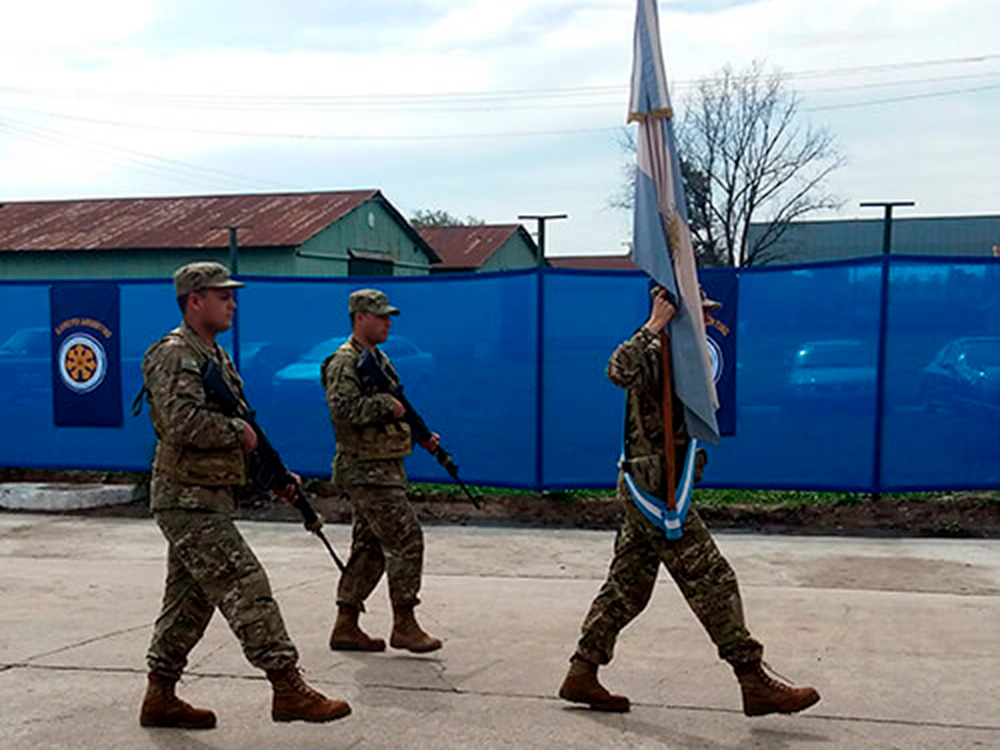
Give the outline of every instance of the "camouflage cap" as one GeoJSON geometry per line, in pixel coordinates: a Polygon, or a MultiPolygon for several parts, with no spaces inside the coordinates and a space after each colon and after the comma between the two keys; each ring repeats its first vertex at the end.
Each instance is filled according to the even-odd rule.
{"type": "Polygon", "coordinates": [[[702,309],[708,312],[715,312],[723,307],[722,303],[710,298],[705,291],[703,287],[699,286],[699,290],[701,299],[701,303],[702,309]]]}
{"type": "Polygon", "coordinates": [[[349,313],[369,313],[377,315],[396,315],[400,313],[399,309],[388,304],[386,295],[381,291],[374,289],[360,289],[351,293],[349,299],[349,313]]]}
{"type": "Polygon", "coordinates": [[[229,269],[220,263],[207,261],[200,261],[187,264],[179,268],[174,274],[175,291],[177,297],[210,288],[234,288],[245,287],[243,283],[231,279],[229,269]]]}

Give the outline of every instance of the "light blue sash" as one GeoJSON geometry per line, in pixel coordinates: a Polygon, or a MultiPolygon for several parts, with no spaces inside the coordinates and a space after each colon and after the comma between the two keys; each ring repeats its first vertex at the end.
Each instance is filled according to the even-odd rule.
{"type": "MultiPolygon", "coordinates": [[[[696,440],[692,439],[685,456],[683,471],[675,493],[675,510],[669,510],[665,501],[643,491],[636,483],[633,477],[627,472],[623,473],[625,483],[635,504],[648,519],[665,532],[666,537],[671,540],[679,539],[682,534],[682,527],[689,509],[694,482],[696,449],[696,440]]],[[[624,452],[621,460],[624,461],[624,452]]]]}

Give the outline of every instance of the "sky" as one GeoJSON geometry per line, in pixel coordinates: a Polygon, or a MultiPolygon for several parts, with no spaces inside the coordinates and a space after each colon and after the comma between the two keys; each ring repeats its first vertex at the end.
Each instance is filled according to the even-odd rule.
{"type": "MultiPolygon", "coordinates": [[[[493,223],[514,223],[521,214],[567,213],[546,227],[547,255],[625,253],[632,217],[608,205],[624,180],[621,135],[626,116],[635,6],[631,0],[239,0],[35,0],[5,6],[0,41],[0,201],[377,188],[408,217],[418,210],[440,210],[493,223]]],[[[879,217],[879,210],[858,208],[859,201],[914,200],[917,206],[895,212],[896,217],[1000,213],[1000,51],[994,0],[668,0],[659,4],[663,50],[675,111],[682,116],[685,100],[698,80],[714,77],[725,64],[741,70],[757,59],[782,72],[801,98],[801,122],[830,130],[847,162],[827,182],[844,206],[819,218],[879,217]]]]}

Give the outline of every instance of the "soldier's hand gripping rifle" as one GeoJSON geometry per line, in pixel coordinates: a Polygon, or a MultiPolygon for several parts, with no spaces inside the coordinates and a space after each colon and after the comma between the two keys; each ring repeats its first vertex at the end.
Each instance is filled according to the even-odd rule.
{"type": "Polygon", "coordinates": [[[262,489],[278,491],[290,486],[294,488],[294,498],[292,503],[302,516],[305,528],[315,534],[325,545],[340,571],[344,572],[345,566],[322,531],[323,520],[310,503],[302,487],[283,463],[275,448],[271,445],[264,432],[256,422],[254,412],[243,408],[242,404],[230,388],[217,364],[209,359],[202,371],[202,380],[207,398],[221,407],[226,415],[241,419],[251,427],[256,435],[258,445],[253,454],[251,477],[254,483],[262,489]]]}
{"type": "MultiPolygon", "coordinates": [[[[358,358],[356,366],[358,372],[372,381],[380,392],[390,394],[402,404],[405,410],[404,420],[408,423],[417,442],[426,448],[433,434],[403,393],[403,385],[396,385],[383,370],[372,349],[366,349],[358,358]]],[[[457,483],[475,508],[480,509],[481,505],[459,478],[458,469],[451,456],[439,443],[434,450],[427,449],[447,472],[457,483]]]]}

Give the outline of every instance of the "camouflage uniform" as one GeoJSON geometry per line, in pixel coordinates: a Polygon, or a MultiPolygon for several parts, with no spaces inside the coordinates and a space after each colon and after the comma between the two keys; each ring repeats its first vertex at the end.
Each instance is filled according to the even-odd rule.
{"type": "MultiPolygon", "coordinates": [[[[760,660],[763,648],[747,631],[735,573],[717,548],[702,520],[693,508],[688,513],[681,538],[672,541],[640,512],[619,474],[617,494],[624,507],[624,517],[616,538],[614,557],[607,578],[584,621],[576,652],[590,663],[602,665],[610,662],[618,633],[645,608],[651,596],[661,561],[666,567],[715,645],[721,658],[734,665],[760,660]]],[[[664,436],[662,413],[661,347],[659,337],[643,327],[615,350],[608,363],[607,376],[617,385],[626,389],[625,465],[642,489],[661,498],[664,492],[662,451],[664,436]]],[[[675,397],[673,405],[674,443],[677,467],[681,467],[689,442],[681,405],[675,397]]]]}
{"type": "Polygon", "coordinates": [[[151,406],[151,418],[159,439],[151,482],[151,510],[169,545],[167,576],[162,608],[146,658],[151,672],[176,680],[185,666],[189,652],[201,638],[217,606],[240,641],[248,661],[264,670],[281,670],[297,665],[298,655],[288,635],[264,570],[234,524],[234,488],[246,482],[242,420],[227,417],[205,397],[200,370],[209,359],[216,361],[233,392],[242,397],[242,382],[228,354],[219,346],[210,347],[185,323],[151,346],[143,360],[144,383],[151,406]]]}
{"type": "MultiPolygon", "coordinates": [[[[393,416],[392,396],[376,391],[374,384],[357,373],[356,363],[365,348],[352,337],[322,363],[321,378],[335,434],[337,450],[333,463],[333,481],[350,499],[353,515],[351,554],[338,586],[337,602],[364,611],[364,602],[377,585],[383,573],[387,573],[391,603],[395,609],[413,608],[419,602],[423,557],[423,533],[406,495],[407,480],[402,459],[412,451],[412,437],[409,425],[393,416]]],[[[394,382],[398,383],[398,377],[387,356],[376,348],[375,353],[383,369],[394,382]]]]}

